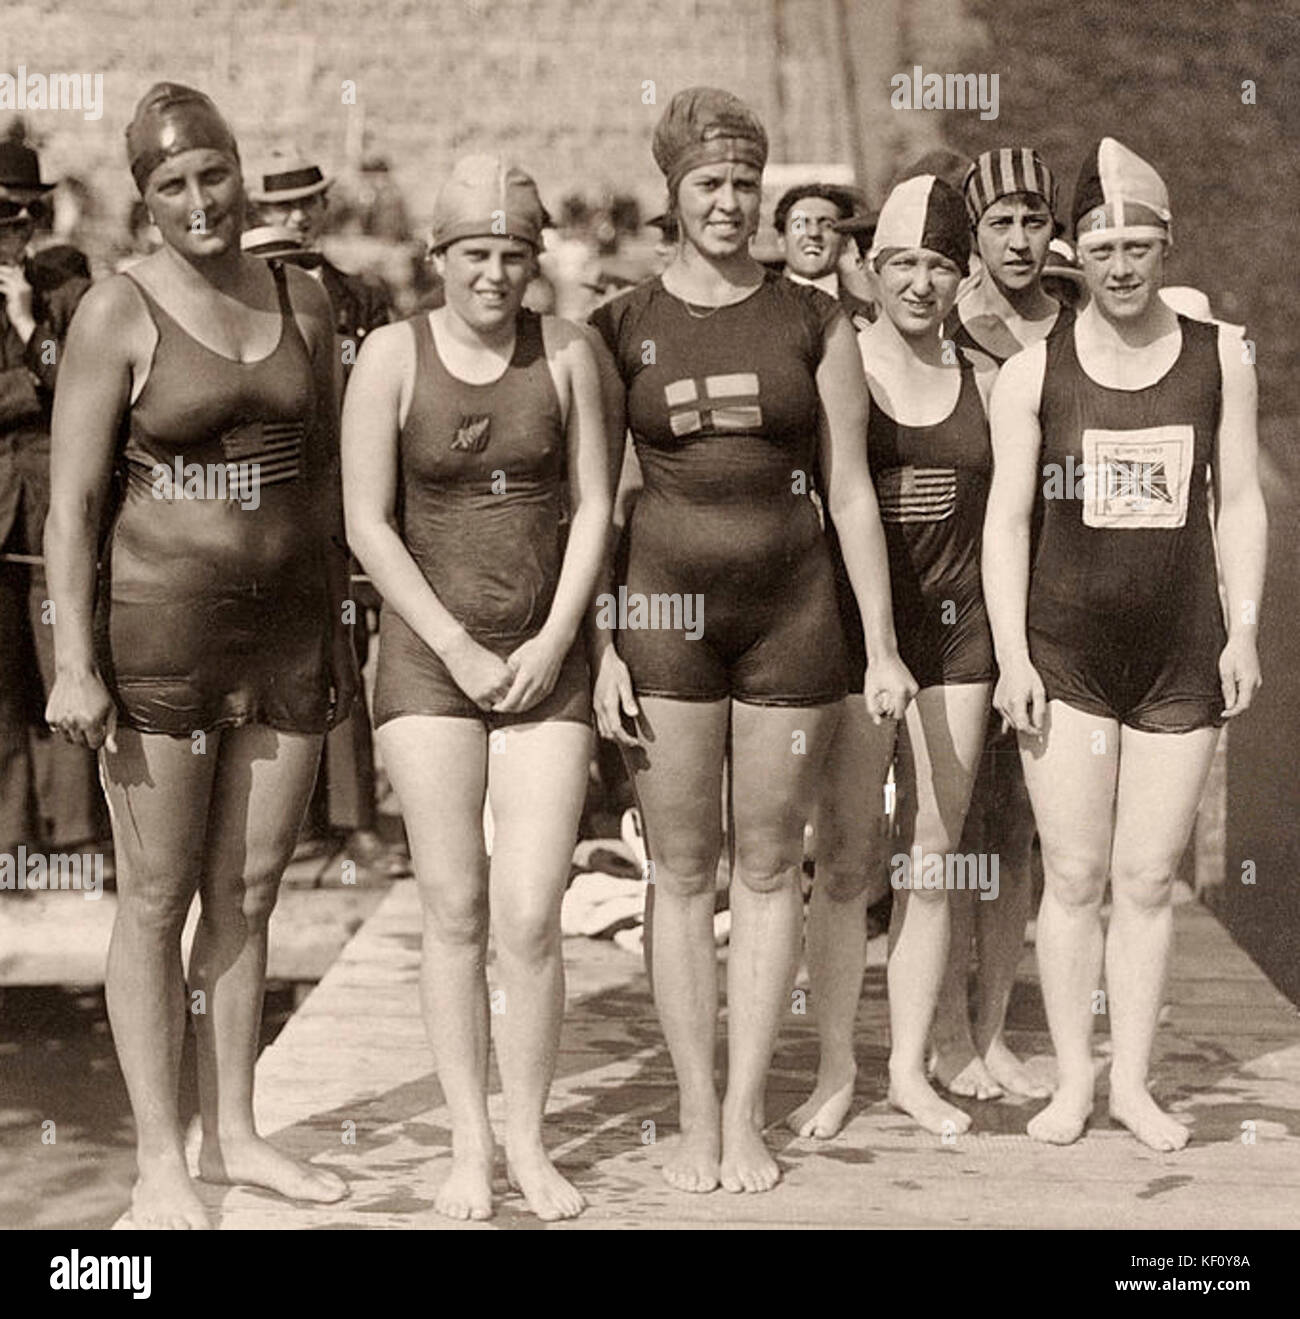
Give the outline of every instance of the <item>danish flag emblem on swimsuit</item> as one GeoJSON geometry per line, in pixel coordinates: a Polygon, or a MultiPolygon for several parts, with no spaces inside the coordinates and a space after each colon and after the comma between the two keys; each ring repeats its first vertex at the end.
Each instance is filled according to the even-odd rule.
{"type": "Polygon", "coordinates": [[[680,437],[701,432],[707,428],[716,431],[756,431],[762,428],[762,413],[759,401],[759,381],[756,373],[734,373],[694,379],[680,379],[666,385],[664,391],[669,413],[669,424],[674,435],[680,437]]]}
{"type": "Polygon", "coordinates": [[[489,442],[491,415],[473,416],[463,416],[450,446],[452,450],[477,453],[482,452],[489,442]]]}

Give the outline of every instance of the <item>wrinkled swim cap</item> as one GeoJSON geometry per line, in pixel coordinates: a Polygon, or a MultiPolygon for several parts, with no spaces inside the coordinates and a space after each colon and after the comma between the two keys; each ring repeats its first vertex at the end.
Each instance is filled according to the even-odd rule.
{"type": "Polygon", "coordinates": [[[142,195],[152,172],[167,159],[196,148],[210,148],[227,153],[239,164],[238,147],[233,133],[212,100],[202,92],[178,83],[160,82],[151,87],[140,100],[125,133],[130,170],[142,195]]]}
{"type": "Polygon", "coordinates": [[[933,251],[953,261],[964,276],[969,272],[970,228],[965,204],[960,193],[943,179],[930,174],[923,174],[904,180],[891,191],[880,212],[869,257],[873,264],[885,250],[922,249],[933,251]]]}
{"type": "Polygon", "coordinates": [[[436,199],[430,241],[430,251],[439,251],[462,238],[488,236],[516,238],[540,248],[542,229],[550,224],[550,219],[540,199],[535,182],[525,171],[496,155],[472,154],[458,160],[436,199]]]}
{"type": "Polygon", "coordinates": [[[700,165],[728,161],[747,163],[761,170],[767,161],[768,139],[760,119],[747,105],[729,92],[711,87],[694,87],[675,94],[655,128],[652,151],[656,163],[666,178],[670,206],[675,205],[678,186],[686,173],[700,165]]]}
{"type": "Polygon", "coordinates": [[[1072,217],[1079,249],[1116,238],[1149,238],[1172,242],[1168,189],[1157,171],[1137,154],[1113,138],[1103,137],[1084,162],[1074,194],[1072,217]]]}

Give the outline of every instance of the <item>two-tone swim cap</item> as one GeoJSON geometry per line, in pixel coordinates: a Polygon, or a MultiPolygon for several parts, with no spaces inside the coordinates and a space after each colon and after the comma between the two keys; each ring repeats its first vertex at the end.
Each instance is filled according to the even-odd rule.
{"type": "Polygon", "coordinates": [[[238,166],[239,156],[235,136],[212,100],[202,92],[179,83],[159,82],[147,91],[137,105],[132,119],[126,130],[127,151],[131,172],[139,190],[143,193],[151,174],[163,162],[186,151],[199,148],[211,148],[230,155],[238,166]]]}
{"type": "Polygon", "coordinates": [[[1155,169],[1134,152],[1113,138],[1103,137],[1084,162],[1073,198],[1072,217],[1078,248],[1085,250],[1091,245],[1117,238],[1155,239],[1172,242],[1171,213],[1166,185],[1155,169]]]}
{"type": "Polygon", "coordinates": [[[472,154],[458,160],[436,199],[429,246],[430,251],[440,251],[458,240],[470,237],[509,237],[527,242],[535,248],[541,247],[542,230],[551,223],[532,177],[520,168],[493,154],[472,154]]]}
{"type": "Polygon", "coordinates": [[[666,181],[671,206],[675,202],[677,189],[685,174],[701,165],[724,162],[742,162],[761,170],[767,161],[768,139],[761,121],[752,109],[731,93],[713,87],[694,87],[675,94],[656,126],[652,146],[652,154],[666,181]]]}
{"type": "Polygon", "coordinates": [[[970,228],[965,204],[960,193],[948,183],[933,174],[923,174],[906,179],[895,186],[884,203],[877,222],[869,258],[874,264],[883,252],[902,249],[925,249],[938,253],[955,263],[964,276],[969,272],[970,228]]]}
{"type": "Polygon", "coordinates": [[[1058,183],[1037,150],[1021,147],[1017,148],[1002,148],[981,153],[966,173],[962,189],[972,225],[977,225],[985,211],[1000,198],[1016,194],[1034,194],[1043,197],[1054,217],[1058,211],[1058,183]]]}

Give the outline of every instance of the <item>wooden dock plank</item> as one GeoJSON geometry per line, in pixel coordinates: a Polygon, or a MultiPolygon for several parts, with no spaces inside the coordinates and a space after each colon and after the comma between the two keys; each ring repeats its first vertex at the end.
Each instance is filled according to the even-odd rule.
{"type": "MultiPolygon", "coordinates": [[[[858,1017],[859,1076],[852,1119],[835,1141],[803,1141],[776,1124],[807,1093],[816,1059],[815,1019],[792,1014],[779,1043],[768,1090],[769,1144],[783,1168],[783,1182],[769,1195],[689,1197],[672,1192],[659,1176],[656,1145],[675,1130],[675,1082],[639,961],[606,941],[565,940],[569,1003],[547,1126],[554,1157],[588,1197],[589,1209],[564,1230],[628,1227],[1110,1227],[1279,1227],[1300,1224],[1300,1018],[1198,903],[1177,907],[1175,957],[1153,1072],[1155,1093],[1194,1127],[1193,1144],[1177,1155],[1156,1155],[1109,1122],[1101,1097],[1086,1139],[1067,1150],[1039,1145],[1024,1133],[1035,1102],[969,1103],[974,1128],[949,1145],[923,1132],[884,1103],[888,1013],[878,955],[868,974],[858,1017]]],[[[519,1196],[500,1184],[497,1214],[489,1224],[453,1224],[433,1212],[434,1193],[449,1166],[450,1132],[418,1008],[420,906],[412,882],[397,883],[258,1063],[258,1122],[281,1147],[336,1169],[353,1187],[349,1200],[334,1206],[299,1206],[247,1188],[203,1188],[222,1228],[494,1230],[539,1226],[519,1196]]],[[[1031,949],[1027,949],[1010,1016],[1010,1042],[1045,1076],[1052,1067],[1031,949]]],[[[1102,1016],[1093,1049],[1102,1077],[1111,1046],[1102,1016]]],[[[490,1113],[499,1130],[504,1108],[494,1072],[490,1113]]]]}

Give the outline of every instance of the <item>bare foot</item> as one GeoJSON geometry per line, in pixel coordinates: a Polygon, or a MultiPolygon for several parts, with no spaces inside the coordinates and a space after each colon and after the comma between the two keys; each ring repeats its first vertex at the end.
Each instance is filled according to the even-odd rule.
{"type": "Polygon", "coordinates": [[[586,1205],[584,1197],[556,1168],[540,1143],[531,1142],[526,1145],[511,1145],[508,1140],[507,1171],[509,1185],[523,1194],[531,1210],[543,1221],[554,1221],[576,1217],[586,1205]]]}
{"type": "Polygon", "coordinates": [[[491,1187],[495,1161],[495,1145],[492,1139],[457,1142],[453,1136],[453,1158],[451,1171],[437,1191],[434,1202],[435,1211],[443,1216],[460,1221],[471,1220],[480,1221],[490,1218],[493,1212],[491,1187]]]}
{"type": "Polygon", "coordinates": [[[852,1063],[847,1071],[838,1071],[829,1075],[823,1075],[820,1070],[814,1090],[808,1099],[789,1114],[785,1120],[786,1125],[800,1136],[818,1139],[829,1139],[838,1133],[845,1121],[852,1103],[857,1069],[852,1063]]]}
{"type": "Polygon", "coordinates": [[[722,1128],[723,1132],[723,1155],[720,1167],[720,1179],[723,1189],[733,1193],[761,1193],[772,1189],[780,1179],[781,1174],[779,1166],[768,1150],[762,1135],[761,1124],[750,1114],[729,1116],[724,1112],[722,1128]]]}
{"type": "Polygon", "coordinates": [[[937,1094],[923,1075],[896,1075],[891,1069],[888,1099],[892,1106],[906,1113],[926,1130],[941,1137],[964,1134],[969,1128],[972,1120],[966,1113],[945,1101],[937,1094]]]}
{"type": "Polygon", "coordinates": [[[1127,1128],[1143,1143],[1160,1152],[1180,1151],[1188,1142],[1191,1133],[1187,1127],[1159,1108],[1145,1087],[1117,1088],[1112,1079],[1109,1103],[1110,1116],[1127,1128]]]}
{"type": "Polygon", "coordinates": [[[211,1230],[211,1224],[204,1208],[198,1197],[183,1159],[140,1160],[140,1171],[132,1192],[130,1220],[133,1227],[144,1230],[211,1230]]]}
{"type": "Polygon", "coordinates": [[[952,1052],[937,1050],[932,1061],[932,1073],[946,1090],[957,1096],[985,1101],[1001,1097],[1004,1091],[971,1045],[969,1049],[952,1052]]]}
{"type": "Polygon", "coordinates": [[[222,1137],[218,1141],[205,1136],[201,1145],[199,1159],[200,1177],[207,1182],[258,1186],[272,1190],[287,1198],[318,1203],[333,1203],[347,1197],[347,1184],[333,1172],[289,1157],[255,1134],[244,1137],[222,1137]]]}
{"type": "Polygon", "coordinates": [[[1030,1137],[1041,1142],[1062,1145],[1072,1144],[1082,1136],[1093,1108],[1093,1085],[1090,1077],[1086,1083],[1060,1085],[1048,1106],[1027,1123],[1027,1132],[1030,1137]]]}
{"type": "Polygon", "coordinates": [[[1048,1086],[1034,1079],[1025,1066],[1006,1045],[1000,1036],[990,1044],[983,1058],[990,1074],[1009,1094],[1038,1099],[1046,1098],[1052,1093],[1048,1086]]]}
{"type": "Polygon", "coordinates": [[[716,1189],[719,1183],[720,1137],[718,1118],[683,1125],[680,1134],[666,1143],[661,1172],[668,1184],[677,1190],[690,1193],[708,1193],[716,1189]]]}

